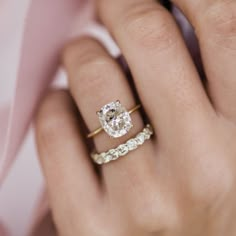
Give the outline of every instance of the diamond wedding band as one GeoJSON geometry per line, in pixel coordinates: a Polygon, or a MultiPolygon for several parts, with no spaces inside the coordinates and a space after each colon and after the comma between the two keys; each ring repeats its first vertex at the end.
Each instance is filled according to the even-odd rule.
{"type": "Polygon", "coordinates": [[[128,154],[129,152],[134,150],[138,148],[139,146],[143,145],[145,141],[150,139],[153,134],[153,128],[150,126],[152,125],[147,124],[145,128],[133,138],[129,139],[126,143],[122,144],[117,147],[106,152],[100,153],[92,153],[91,156],[95,163],[100,164],[104,164],[117,159],[128,154]]]}
{"type": "Polygon", "coordinates": [[[102,131],[104,130],[109,136],[113,138],[117,138],[121,137],[129,132],[129,130],[133,127],[132,120],[130,115],[141,107],[141,105],[139,104],[135,106],[135,107],[128,111],[126,109],[120,102],[121,101],[116,101],[105,105],[97,113],[101,126],[99,128],[92,132],[87,135],[87,138],[91,138],[98,134],[102,131]]]}

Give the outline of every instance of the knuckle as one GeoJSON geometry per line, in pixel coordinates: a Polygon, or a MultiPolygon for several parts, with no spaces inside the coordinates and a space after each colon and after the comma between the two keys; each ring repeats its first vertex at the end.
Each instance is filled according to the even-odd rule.
{"type": "Polygon", "coordinates": [[[102,49],[102,48],[98,41],[97,42],[94,38],[86,36],[84,36],[77,40],[75,40],[65,45],[64,49],[62,51],[62,61],[63,61],[65,65],[76,63],[78,63],[78,61],[83,61],[83,58],[85,61],[87,57],[88,58],[97,54],[101,53],[102,49]]]}
{"type": "Polygon", "coordinates": [[[101,55],[95,54],[92,52],[88,52],[86,55],[82,55],[80,59],[80,69],[79,69],[81,73],[90,73],[90,71],[94,72],[94,70],[90,70],[94,68],[101,70],[103,70],[103,73],[105,68],[109,68],[111,66],[112,62],[111,58],[105,55],[101,55]]]}
{"type": "Polygon", "coordinates": [[[175,33],[176,31],[174,22],[167,11],[161,8],[147,6],[149,5],[142,6],[142,4],[138,4],[138,5],[132,8],[125,17],[123,17],[121,24],[126,34],[132,39],[134,43],[138,44],[138,46],[151,50],[155,48],[156,49],[162,50],[170,48],[176,41],[175,33]]]}
{"type": "Polygon", "coordinates": [[[220,161],[215,160],[214,167],[215,168],[208,168],[198,172],[201,173],[193,179],[192,185],[192,189],[193,197],[195,201],[202,205],[209,206],[217,204],[224,201],[226,196],[231,192],[235,185],[235,175],[231,167],[227,164],[222,161],[218,160],[220,161]],[[221,162],[219,163],[216,162],[221,162]]]}
{"type": "MultiPolygon", "coordinates": [[[[82,38],[75,42],[70,44],[65,48],[63,57],[64,63],[68,68],[67,70],[68,72],[69,85],[72,91],[84,95],[89,93],[92,91],[96,91],[99,86],[99,91],[104,91],[103,88],[105,88],[111,81],[110,75],[117,76],[121,77],[120,71],[117,67],[116,63],[114,63],[113,58],[109,56],[101,44],[94,39],[90,38],[82,38]]],[[[100,95],[103,96],[103,94],[100,95]]]]}
{"type": "MultiPolygon", "coordinates": [[[[54,205],[53,211],[54,217],[54,221],[58,229],[61,233],[60,235],[97,235],[103,235],[102,230],[104,226],[104,216],[98,213],[94,215],[94,210],[98,210],[95,212],[101,212],[102,210],[101,208],[96,206],[92,209],[89,204],[82,205],[78,205],[76,201],[71,200],[71,202],[66,205],[62,205],[60,197],[59,196],[57,202],[54,201],[54,205]],[[67,217],[65,217],[65,212],[68,212],[67,217]]],[[[113,235],[112,233],[108,235],[113,235]]]]}
{"type": "Polygon", "coordinates": [[[210,6],[206,12],[206,18],[207,26],[206,30],[210,33],[210,39],[214,41],[215,43],[231,48],[233,43],[235,51],[236,49],[236,2],[232,0],[220,0],[222,1],[217,1],[217,2],[210,6]]]}
{"type": "Polygon", "coordinates": [[[162,226],[162,222],[163,220],[160,215],[160,204],[158,195],[157,191],[153,190],[146,193],[142,193],[142,195],[136,195],[136,198],[131,207],[130,211],[135,224],[144,230],[150,232],[155,232],[159,231],[162,226]]]}
{"type": "Polygon", "coordinates": [[[82,86],[77,86],[75,85],[74,87],[78,88],[80,93],[82,94],[86,94],[89,92],[97,90],[98,86],[100,91],[104,91],[105,87],[109,84],[111,79],[110,75],[116,76],[116,74],[117,68],[115,68],[115,64],[111,61],[113,60],[107,56],[99,55],[101,56],[95,55],[93,56],[87,55],[81,60],[83,60],[80,64],[78,69],[78,73],[75,77],[75,78],[74,82],[78,84],[82,84],[82,86]]]}

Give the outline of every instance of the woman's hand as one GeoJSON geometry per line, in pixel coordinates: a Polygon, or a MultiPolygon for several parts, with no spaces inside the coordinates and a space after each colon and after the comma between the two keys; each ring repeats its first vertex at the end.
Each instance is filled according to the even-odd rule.
{"type": "MultiPolygon", "coordinates": [[[[98,11],[101,19],[115,39],[128,63],[134,79],[135,91],[116,62],[96,40],[89,38],[80,39],[68,45],[63,52],[63,62],[69,77],[70,93],[66,91],[50,92],[43,102],[38,112],[36,124],[38,148],[44,173],[46,178],[52,211],[59,236],[137,236],[141,235],[172,236],[236,236],[236,144],[236,2],[232,0],[174,0],[194,26],[200,43],[201,52],[208,83],[203,86],[179,31],[171,15],[160,4],[150,0],[99,0],[98,11]],[[135,92],[137,92],[146,115],[154,128],[155,134],[154,138],[145,142],[143,146],[119,159],[95,168],[90,156],[91,144],[86,138],[84,123],[90,131],[96,129],[99,123],[95,112],[106,103],[119,99],[128,109],[136,105],[135,92]]],[[[127,136],[117,139],[110,139],[104,132],[93,138],[97,152],[105,151],[123,143],[141,130],[145,123],[140,112],[132,114],[134,126],[127,136]]]]}

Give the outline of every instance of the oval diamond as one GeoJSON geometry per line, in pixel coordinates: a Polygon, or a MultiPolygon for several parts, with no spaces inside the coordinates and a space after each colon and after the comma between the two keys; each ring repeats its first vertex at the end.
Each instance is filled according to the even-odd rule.
{"type": "Polygon", "coordinates": [[[133,150],[137,148],[137,143],[135,139],[130,139],[130,140],[126,142],[128,143],[126,143],[129,149],[129,150],[133,150]]]}
{"type": "Polygon", "coordinates": [[[140,133],[136,136],[136,142],[139,144],[137,145],[142,145],[144,143],[145,139],[144,133],[142,132],[140,133]]]}
{"type": "Polygon", "coordinates": [[[129,150],[127,145],[126,144],[122,144],[120,145],[119,145],[117,149],[120,156],[125,156],[128,152],[129,150]]]}
{"type": "Polygon", "coordinates": [[[112,102],[102,107],[100,111],[98,112],[97,113],[102,127],[106,132],[109,136],[116,138],[120,137],[128,133],[129,131],[132,127],[132,121],[129,112],[123,107],[119,101],[115,101],[117,102],[112,102]]]}
{"type": "Polygon", "coordinates": [[[112,160],[116,160],[119,156],[119,152],[115,149],[111,149],[109,152],[109,153],[112,157],[112,160]]]}
{"type": "Polygon", "coordinates": [[[106,154],[104,158],[104,163],[107,163],[111,161],[113,157],[112,156],[111,154],[107,153],[106,154]]]}

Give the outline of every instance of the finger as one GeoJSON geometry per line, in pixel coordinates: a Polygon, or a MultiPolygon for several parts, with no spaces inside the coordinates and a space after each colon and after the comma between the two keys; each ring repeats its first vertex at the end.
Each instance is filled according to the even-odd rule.
{"type": "Polygon", "coordinates": [[[49,212],[48,212],[35,227],[35,228],[31,236],[55,236],[57,235],[56,228],[55,228],[51,213],[49,212]]]}
{"type": "Polygon", "coordinates": [[[99,205],[100,197],[99,183],[90,160],[87,154],[87,150],[81,137],[77,110],[68,92],[62,91],[56,91],[49,94],[44,100],[41,105],[36,118],[36,133],[38,150],[42,166],[46,179],[50,201],[56,223],[61,233],[69,234],[73,230],[75,226],[73,222],[79,220],[80,224],[85,224],[88,219],[87,212],[91,211],[91,207],[94,211],[94,206],[99,205]]]}
{"type": "MultiPolygon", "coordinates": [[[[134,107],[137,103],[133,96],[127,80],[124,76],[122,71],[118,64],[111,57],[102,46],[99,42],[91,38],[82,38],[75,42],[68,45],[64,52],[64,64],[68,73],[70,90],[78,106],[82,116],[87,125],[89,130],[92,131],[100,126],[99,120],[96,112],[100,110],[102,106],[113,101],[119,100],[128,110],[134,107]]],[[[108,135],[104,132],[102,132],[96,136],[95,140],[97,151],[101,152],[119,144],[123,141],[127,139],[127,136],[116,139],[107,139],[108,135]]],[[[139,111],[132,114],[133,123],[135,127],[130,130],[129,136],[131,136],[143,128],[143,123],[139,111]]]]}
{"type": "Polygon", "coordinates": [[[220,1],[202,0],[198,1],[190,0],[173,0],[184,12],[194,26],[200,43],[201,52],[208,81],[209,92],[216,109],[228,118],[236,119],[236,108],[235,104],[236,98],[236,70],[235,72],[236,64],[236,1],[220,1]]]}
{"type": "Polygon", "coordinates": [[[201,83],[199,77],[175,23],[168,11],[154,1],[148,0],[114,1],[116,0],[99,0],[99,10],[101,18],[115,38],[123,53],[129,65],[133,75],[141,101],[155,125],[159,136],[165,136],[168,140],[177,133],[176,127],[182,129],[189,124],[192,125],[195,120],[200,120],[208,113],[212,111],[212,108],[201,83]]]}
{"type": "MultiPolygon", "coordinates": [[[[70,90],[74,97],[85,122],[91,131],[95,129],[99,126],[99,122],[96,112],[104,105],[113,101],[120,100],[125,107],[130,108],[134,107],[136,103],[131,89],[121,69],[115,61],[110,57],[105,49],[96,40],[89,38],[83,38],[67,46],[64,53],[64,64],[69,76],[70,90]]],[[[132,170],[136,171],[137,175],[141,177],[140,170],[152,169],[153,157],[150,155],[146,155],[144,159],[144,153],[151,149],[152,143],[148,141],[143,148],[140,148],[138,155],[134,152],[129,154],[128,157],[121,158],[104,166],[103,170],[106,183],[114,188],[114,181],[120,177],[119,181],[124,183],[121,169],[127,173],[132,170]]],[[[137,111],[132,114],[132,121],[134,126],[126,136],[117,139],[111,138],[104,132],[94,137],[95,145],[98,152],[103,152],[118,146],[119,144],[123,143],[143,129],[143,122],[139,112],[137,111]]]]}

